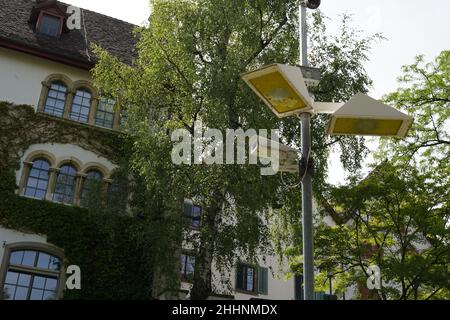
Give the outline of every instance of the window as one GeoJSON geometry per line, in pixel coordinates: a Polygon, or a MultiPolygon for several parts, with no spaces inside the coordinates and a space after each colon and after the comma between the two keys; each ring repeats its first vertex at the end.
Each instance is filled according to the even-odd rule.
{"type": "Polygon", "coordinates": [[[60,35],[61,27],[61,18],[47,14],[43,14],[41,17],[40,24],[39,22],[38,32],[41,34],[53,37],[57,37],[60,35]]]}
{"type": "Polygon", "coordinates": [[[39,199],[44,199],[47,191],[49,176],[50,163],[44,159],[35,159],[29,173],[29,174],[24,193],[25,196],[34,198],[39,199]]]}
{"type": "Polygon", "coordinates": [[[255,288],[256,280],[256,271],[254,267],[248,265],[240,264],[239,263],[237,270],[237,274],[236,289],[248,292],[256,292],[255,288]]]}
{"type": "Polygon", "coordinates": [[[85,123],[87,123],[89,119],[89,115],[91,106],[91,95],[88,91],[82,90],[77,90],[73,100],[71,112],[70,117],[73,120],[85,123]]]}
{"type": "Polygon", "coordinates": [[[201,207],[192,203],[193,202],[186,201],[184,204],[184,213],[185,217],[189,218],[191,225],[192,228],[199,228],[201,227],[201,223],[202,209],[201,207]]]}
{"type": "Polygon", "coordinates": [[[106,98],[102,98],[99,103],[96,118],[96,125],[101,126],[107,128],[113,128],[114,122],[115,113],[114,109],[115,101],[112,99],[106,98]]]}
{"type": "Polygon", "coordinates": [[[63,165],[60,169],[60,171],[58,175],[54,193],[53,197],[53,201],[70,204],[73,203],[75,190],[75,186],[77,170],[73,166],[67,165],[63,165]]]}
{"type": "Polygon", "coordinates": [[[98,200],[100,199],[94,199],[90,196],[93,194],[97,195],[101,192],[101,188],[103,180],[103,176],[99,171],[95,170],[92,170],[88,172],[84,182],[81,194],[81,204],[84,208],[85,207],[89,206],[89,203],[91,199],[99,201],[98,200]]]}
{"type": "Polygon", "coordinates": [[[3,294],[3,299],[8,300],[53,300],[57,299],[58,288],[61,269],[61,263],[60,258],[45,252],[33,250],[15,250],[10,253],[8,265],[2,288],[3,294]]]}
{"type": "Polygon", "coordinates": [[[61,83],[57,82],[53,82],[50,86],[44,108],[44,112],[51,115],[62,117],[64,113],[64,111],[66,100],[67,87],[61,83]]]}
{"type": "Polygon", "coordinates": [[[195,256],[190,255],[186,254],[182,254],[181,257],[181,273],[182,277],[187,278],[188,278],[194,274],[195,266],[195,256]]]}

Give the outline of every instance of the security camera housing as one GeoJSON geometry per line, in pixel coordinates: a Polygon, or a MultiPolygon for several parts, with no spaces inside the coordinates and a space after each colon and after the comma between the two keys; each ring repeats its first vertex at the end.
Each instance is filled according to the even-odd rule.
{"type": "Polygon", "coordinates": [[[305,5],[306,3],[307,8],[312,9],[316,9],[320,6],[321,2],[321,0],[305,0],[305,5]]]}
{"type": "Polygon", "coordinates": [[[250,138],[250,154],[262,158],[271,159],[274,153],[278,153],[279,165],[279,169],[278,171],[282,172],[299,173],[299,164],[298,160],[299,156],[297,150],[286,145],[279,143],[274,144],[272,141],[260,136],[254,136],[250,138]]]}

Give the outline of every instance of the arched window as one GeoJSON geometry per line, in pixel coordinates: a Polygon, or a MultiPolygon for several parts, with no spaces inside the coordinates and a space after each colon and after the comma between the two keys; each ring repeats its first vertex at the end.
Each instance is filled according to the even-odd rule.
{"type": "Polygon", "coordinates": [[[24,193],[25,196],[34,198],[39,199],[44,199],[46,194],[49,180],[49,174],[50,164],[47,160],[39,158],[39,159],[34,160],[28,178],[25,188],[24,193]]]}
{"type": "Polygon", "coordinates": [[[92,96],[90,92],[86,90],[82,89],[78,89],[75,94],[72,105],[70,116],[71,119],[79,122],[88,123],[91,106],[91,100],[92,96]]]}
{"type": "Polygon", "coordinates": [[[100,101],[98,107],[96,118],[96,125],[101,126],[107,128],[113,128],[114,123],[115,113],[114,109],[115,101],[112,99],[103,97],[100,101]]]}
{"type": "Polygon", "coordinates": [[[99,201],[101,198],[94,198],[94,196],[101,196],[103,179],[102,173],[97,170],[90,170],[87,175],[83,184],[81,195],[81,205],[84,207],[90,206],[89,205],[90,200],[99,201]]]}
{"type": "Polygon", "coordinates": [[[75,187],[77,171],[76,168],[70,165],[64,165],[60,167],[60,171],[58,174],[57,180],[53,197],[54,201],[63,203],[72,204],[74,200],[75,187]]]}
{"type": "Polygon", "coordinates": [[[62,257],[53,253],[31,247],[24,249],[14,249],[5,251],[6,257],[10,257],[7,261],[6,272],[3,276],[2,287],[2,295],[4,300],[53,300],[57,299],[60,292],[61,282],[62,257]]]}
{"type": "Polygon", "coordinates": [[[53,82],[50,86],[45,104],[44,108],[44,112],[48,114],[60,117],[64,116],[64,110],[66,101],[67,87],[63,83],[59,82],[53,82]]]}

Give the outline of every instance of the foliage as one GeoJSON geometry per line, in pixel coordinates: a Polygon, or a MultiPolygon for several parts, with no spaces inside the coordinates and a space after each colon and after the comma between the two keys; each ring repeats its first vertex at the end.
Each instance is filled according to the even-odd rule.
{"type": "MultiPolygon", "coordinates": [[[[146,192],[135,193],[133,213],[151,222],[172,221],[163,224],[166,237],[159,238],[160,252],[166,252],[163,239],[178,239],[179,214],[183,198],[194,198],[204,206],[202,232],[198,239],[191,239],[199,251],[195,279],[194,296],[205,297],[212,290],[209,286],[211,261],[216,258],[219,268],[230,268],[236,260],[236,251],[251,258],[258,252],[270,252],[268,230],[259,218],[275,220],[278,213],[283,213],[276,225],[287,227],[283,232],[292,228],[299,231],[298,214],[301,205],[297,190],[287,188],[278,177],[261,177],[257,166],[187,166],[175,167],[170,160],[172,145],[170,131],[177,128],[185,128],[192,132],[194,120],[201,119],[205,126],[224,130],[228,128],[281,128],[284,141],[295,146],[299,138],[299,122],[291,119],[280,121],[262,107],[261,103],[239,79],[240,72],[265,64],[275,62],[295,64],[298,52],[297,29],[297,1],[274,2],[270,1],[170,1],[154,0],[150,29],[140,29],[139,58],[133,66],[121,64],[118,60],[97,48],[101,61],[93,73],[102,89],[129,108],[128,130],[133,146],[132,169],[141,176],[133,178],[145,183],[146,192]],[[271,214],[269,208],[278,206],[283,205],[271,214]]],[[[344,19],[342,39],[335,38],[334,44],[328,46],[325,32],[313,32],[313,62],[324,71],[324,80],[316,93],[317,99],[344,99],[359,91],[366,91],[370,82],[362,67],[371,44],[378,36],[353,40],[357,34],[348,29],[344,19]],[[349,82],[338,81],[343,75],[349,82]]],[[[313,141],[317,169],[316,190],[320,190],[327,170],[326,161],[330,145],[343,141],[324,138],[326,118],[318,118],[313,125],[314,134],[313,141]]],[[[357,168],[364,150],[362,139],[348,139],[354,148],[344,148],[345,159],[354,159],[343,164],[357,168]]],[[[291,244],[292,237],[285,234],[282,238],[274,231],[277,238],[284,239],[276,244],[278,251],[291,244]]],[[[317,13],[313,24],[319,31],[324,31],[323,16],[317,13]]]]}
{"type": "MultiPolygon", "coordinates": [[[[316,280],[316,290],[327,290],[328,273],[332,275],[335,294],[345,293],[349,286],[353,285],[359,298],[370,299],[450,299],[449,280],[450,251],[448,225],[450,220],[449,209],[450,179],[449,148],[449,51],[444,51],[431,63],[424,64],[423,56],[418,57],[415,64],[403,67],[404,75],[399,79],[403,87],[385,97],[386,102],[406,111],[415,117],[415,122],[406,139],[383,139],[381,148],[376,157],[380,164],[365,180],[355,175],[348,186],[337,188],[325,188],[315,195],[322,213],[322,217],[329,216],[337,223],[333,228],[320,223],[316,231],[315,246],[316,263],[321,271],[316,280]],[[367,290],[367,268],[371,265],[380,265],[384,287],[380,290],[367,290]]],[[[294,271],[302,273],[301,258],[296,253],[302,249],[298,246],[287,251],[294,271]]]]}
{"type": "Polygon", "coordinates": [[[26,232],[46,235],[49,242],[64,249],[68,264],[80,265],[82,272],[82,290],[66,292],[65,299],[147,299],[153,297],[153,277],[156,265],[167,269],[168,251],[174,251],[171,244],[177,241],[168,237],[177,233],[170,229],[176,227],[179,223],[161,215],[156,201],[149,202],[149,198],[158,197],[157,193],[150,194],[141,180],[129,165],[128,159],[129,141],[124,135],[38,114],[29,106],[0,102],[0,109],[2,116],[0,120],[0,199],[0,226],[26,232]],[[17,189],[15,172],[20,166],[20,160],[26,150],[32,145],[39,143],[71,143],[101,155],[116,163],[119,167],[112,175],[112,186],[105,194],[104,184],[89,184],[91,190],[81,203],[86,209],[17,197],[14,193],[17,189]]]}
{"type": "MultiPolygon", "coordinates": [[[[396,167],[387,161],[380,165],[365,179],[355,186],[332,189],[328,199],[335,210],[334,214],[342,217],[348,224],[339,224],[332,228],[321,226],[316,237],[316,254],[318,266],[323,273],[330,272],[335,276],[337,282],[348,284],[361,284],[365,287],[368,265],[378,265],[381,269],[383,284],[382,289],[372,293],[374,298],[383,299],[420,299],[450,297],[448,270],[450,263],[450,237],[447,224],[450,218],[450,202],[448,198],[449,185],[436,185],[430,178],[430,174],[422,174],[413,167],[396,167]]],[[[345,286],[338,285],[337,290],[344,290],[345,286]]],[[[371,297],[367,291],[364,298],[371,297]]]]}
{"type": "Polygon", "coordinates": [[[424,56],[418,56],[414,64],[407,65],[402,68],[404,74],[398,79],[402,86],[396,91],[385,96],[386,101],[407,112],[415,118],[407,139],[401,140],[384,140],[383,149],[378,155],[378,159],[390,158],[398,163],[413,163],[424,170],[434,172],[433,179],[443,179],[448,181],[450,174],[449,158],[450,150],[450,51],[446,50],[441,52],[433,62],[425,63],[424,56]]]}
{"type": "MultiPolygon", "coordinates": [[[[367,93],[372,83],[364,68],[364,63],[369,59],[368,55],[373,44],[384,39],[380,33],[365,37],[361,35],[361,31],[351,26],[351,16],[342,15],[338,34],[331,34],[327,28],[326,23],[327,17],[319,10],[313,13],[309,23],[309,60],[311,65],[321,69],[322,79],[318,87],[313,90],[316,101],[346,101],[359,92],[367,93]]],[[[352,174],[352,179],[358,178],[362,160],[367,154],[364,137],[348,137],[344,136],[332,137],[326,134],[330,117],[326,115],[317,115],[312,122],[312,147],[315,166],[314,185],[314,194],[319,206],[326,205],[326,201],[322,201],[322,195],[326,193],[330,187],[325,182],[328,170],[334,168],[328,168],[328,156],[331,151],[341,150],[341,160],[345,169],[352,174]]],[[[301,273],[301,259],[297,256],[301,250],[301,231],[298,221],[301,210],[301,194],[298,188],[287,188],[285,184],[281,191],[280,199],[276,202],[284,205],[275,209],[273,218],[275,222],[271,228],[277,251],[290,257],[293,270],[301,273]],[[294,243],[296,247],[289,247],[294,243]]],[[[292,126],[286,126],[284,133],[288,141],[299,141],[300,128],[295,126],[296,120],[287,120],[292,126]]],[[[296,185],[298,177],[285,177],[287,185],[296,185]]]]}
{"type": "Polygon", "coordinates": [[[91,151],[107,158],[114,163],[118,163],[126,157],[128,146],[123,135],[115,131],[103,129],[78,123],[70,120],[60,119],[46,115],[42,113],[36,113],[32,106],[26,105],[16,105],[8,102],[0,101],[0,111],[2,115],[0,119],[0,164],[2,170],[11,169],[16,169],[21,155],[27,150],[30,145],[48,143],[77,144],[83,148],[91,151]]]}
{"type": "MultiPolygon", "coordinates": [[[[258,167],[249,165],[173,166],[170,155],[173,146],[169,134],[175,129],[185,128],[192,134],[195,120],[202,120],[204,127],[216,128],[225,133],[225,129],[281,128],[284,142],[295,145],[299,138],[299,121],[292,119],[280,121],[264,107],[261,102],[240,79],[241,72],[272,62],[295,64],[298,59],[298,1],[247,0],[193,1],[153,0],[149,27],[138,30],[140,38],[138,49],[139,57],[132,66],[122,64],[100,48],[96,48],[100,61],[93,73],[98,85],[128,108],[128,131],[134,140],[133,166],[145,180],[149,190],[155,190],[162,197],[156,200],[165,210],[179,214],[183,198],[193,198],[204,207],[201,234],[190,240],[198,251],[194,281],[193,298],[206,298],[211,292],[211,263],[214,258],[219,269],[228,269],[235,264],[237,251],[250,260],[258,253],[270,252],[268,230],[258,217],[268,220],[269,209],[277,203],[291,203],[295,208],[300,206],[297,190],[291,189],[279,193],[283,184],[279,176],[261,177],[258,167]]],[[[356,34],[344,33],[346,44],[353,48],[355,56],[341,55],[343,46],[337,45],[322,52],[354,82],[345,84],[332,75],[333,70],[324,65],[319,65],[327,74],[327,81],[335,81],[336,86],[322,85],[323,96],[332,95],[337,98],[346,98],[348,94],[366,90],[370,82],[362,67],[366,52],[374,39],[351,40],[356,34]]],[[[318,181],[322,181],[326,171],[327,148],[335,142],[324,139],[325,123],[324,119],[315,121],[314,149],[317,162],[318,181]]],[[[357,154],[363,149],[361,140],[354,140],[359,147],[356,151],[345,149],[355,157],[354,166],[362,158],[357,154]]],[[[284,212],[297,217],[290,220],[298,227],[298,211],[286,206],[284,212]]],[[[318,49],[326,38],[317,37],[318,49]]]]}
{"type": "Polygon", "coordinates": [[[42,234],[46,235],[48,242],[64,249],[65,261],[66,265],[78,265],[81,269],[81,290],[65,291],[64,299],[149,299],[152,295],[152,261],[147,240],[156,240],[154,234],[146,234],[145,223],[141,220],[126,216],[113,216],[108,212],[90,211],[85,209],[56,204],[50,202],[34,200],[7,194],[1,194],[0,223],[3,227],[14,229],[25,233],[42,234]],[[142,241],[141,237],[147,237],[146,242],[142,241]]]}

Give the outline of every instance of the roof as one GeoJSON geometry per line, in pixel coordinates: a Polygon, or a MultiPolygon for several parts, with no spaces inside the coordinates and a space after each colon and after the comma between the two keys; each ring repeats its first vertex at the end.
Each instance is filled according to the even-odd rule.
{"type": "MultiPolygon", "coordinates": [[[[83,25],[81,30],[71,30],[62,34],[60,38],[53,38],[39,34],[35,32],[35,23],[29,22],[34,8],[39,5],[33,0],[0,0],[0,46],[10,48],[56,60],[65,63],[88,69],[95,65],[96,61],[90,47],[90,43],[96,43],[125,63],[130,64],[136,56],[135,48],[137,40],[133,32],[135,25],[91,11],[82,9],[87,37],[87,46],[83,25]]],[[[60,7],[64,8],[68,5],[57,1],[52,1],[60,7]]]]}

